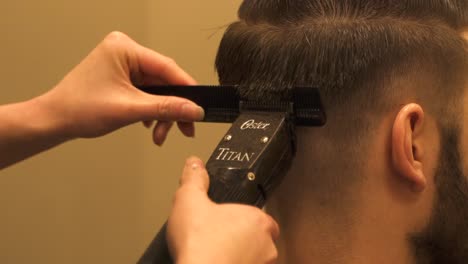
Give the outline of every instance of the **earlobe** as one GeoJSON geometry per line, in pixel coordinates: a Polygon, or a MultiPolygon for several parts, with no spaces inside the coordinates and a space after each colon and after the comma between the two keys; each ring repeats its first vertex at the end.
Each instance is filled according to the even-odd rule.
{"type": "Polygon", "coordinates": [[[468,40],[468,28],[464,29],[461,33],[461,35],[467,42],[468,40]]]}
{"type": "Polygon", "coordinates": [[[409,183],[413,191],[421,192],[425,189],[427,181],[423,171],[422,161],[423,151],[423,145],[420,139],[423,130],[424,120],[424,112],[420,105],[416,104],[407,104],[399,112],[393,124],[392,139],[392,164],[400,176],[409,183]]]}

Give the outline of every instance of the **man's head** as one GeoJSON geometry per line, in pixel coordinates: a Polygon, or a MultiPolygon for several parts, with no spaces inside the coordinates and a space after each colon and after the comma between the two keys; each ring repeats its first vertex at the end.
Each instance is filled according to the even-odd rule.
{"type": "MultiPolygon", "coordinates": [[[[324,234],[322,239],[339,234],[345,239],[333,242],[334,248],[356,252],[363,241],[385,244],[375,239],[377,230],[382,230],[381,240],[408,240],[408,250],[420,260],[426,259],[457,263],[468,256],[468,235],[460,230],[468,230],[468,181],[463,172],[468,173],[468,156],[461,149],[468,149],[468,122],[462,122],[468,115],[468,108],[463,110],[467,73],[467,43],[461,36],[461,26],[468,26],[468,3],[443,1],[383,1],[286,1],[251,0],[244,2],[240,10],[240,20],[229,27],[220,46],[216,64],[221,84],[239,84],[245,96],[261,100],[273,100],[287,95],[289,89],[294,86],[318,86],[329,118],[326,127],[312,129],[298,128],[298,152],[292,169],[270,204],[272,212],[281,224],[288,248],[305,247],[296,241],[315,241],[305,235],[321,233],[313,228],[327,226],[335,232],[324,234]],[[345,240],[360,241],[347,246],[345,240]]],[[[302,258],[290,250],[285,250],[291,263],[302,258]]],[[[311,246],[309,253],[318,255],[317,246],[311,246]]]]}

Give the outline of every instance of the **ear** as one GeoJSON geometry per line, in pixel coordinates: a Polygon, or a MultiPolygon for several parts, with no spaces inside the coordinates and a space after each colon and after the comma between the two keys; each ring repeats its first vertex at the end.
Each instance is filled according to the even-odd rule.
{"type": "Polygon", "coordinates": [[[427,181],[423,171],[422,156],[423,158],[423,145],[422,134],[424,127],[424,113],[422,107],[417,104],[407,104],[399,112],[393,124],[392,139],[392,163],[397,172],[409,185],[412,190],[418,192],[422,192],[426,187],[427,181]]]}
{"type": "Polygon", "coordinates": [[[468,40],[468,28],[466,28],[461,31],[461,35],[467,42],[468,40]]]}

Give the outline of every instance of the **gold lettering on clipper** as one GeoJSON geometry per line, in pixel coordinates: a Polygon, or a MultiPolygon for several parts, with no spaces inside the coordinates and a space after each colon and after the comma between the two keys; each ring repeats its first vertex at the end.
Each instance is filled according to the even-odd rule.
{"type": "Polygon", "coordinates": [[[218,151],[219,151],[219,155],[217,156],[216,160],[227,161],[229,161],[250,162],[253,157],[256,153],[250,153],[233,151],[229,148],[219,148],[218,151]]]}

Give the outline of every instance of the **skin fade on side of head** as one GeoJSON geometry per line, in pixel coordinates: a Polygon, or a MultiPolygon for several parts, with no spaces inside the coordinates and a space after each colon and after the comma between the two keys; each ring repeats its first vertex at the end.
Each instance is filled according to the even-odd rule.
{"type": "MultiPolygon", "coordinates": [[[[318,129],[298,129],[299,152],[292,173],[302,174],[287,176],[280,192],[272,198],[272,212],[284,229],[280,252],[289,244],[288,254],[279,258],[286,263],[309,263],[313,260],[323,260],[319,263],[352,263],[345,256],[351,249],[348,233],[359,224],[353,216],[360,213],[358,195],[361,183],[376,175],[365,175],[371,165],[365,162],[368,157],[377,155],[370,145],[377,138],[376,131],[406,104],[417,103],[434,122],[434,129],[441,133],[436,142],[442,148],[436,165],[433,210],[425,225],[407,232],[407,246],[411,256],[397,263],[462,263],[468,256],[468,240],[466,232],[453,232],[457,229],[467,229],[467,202],[468,183],[463,172],[456,137],[460,137],[461,102],[465,93],[467,70],[467,43],[460,35],[461,28],[468,26],[468,0],[343,0],[339,1],[311,0],[248,0],[243,3],[239,11],[240,20],[229,26],[221,42],[216,61],[220,84],[239,85],[244,96],[257,100],[276,100],[285,98],[293,86],[310,86],[319,88],[329,119],[325,127],[318,129]],[[295,244],[295,240],[315,241],[294,231],[320,228],[317,223],[325,224],[323,230],[312,234],[324,233],[327,221],[335,223],[331,228],[330,240],[324,239],[313,245],[295,244]],[[293,218],[311,216],[313,220],[308,227],[306,220],[293,218]],[[458,192],[452,192],[446,187],[457,188],[458,192]],[[321,254],[326,258],[314,258],[321,254]]],[[[361,261],[370,259],[375,252],[366,252],[367,256],[360,256],[361,261]]],[[[381,145],[390,145],[388,141],[381,141],[381,145]]]]}

